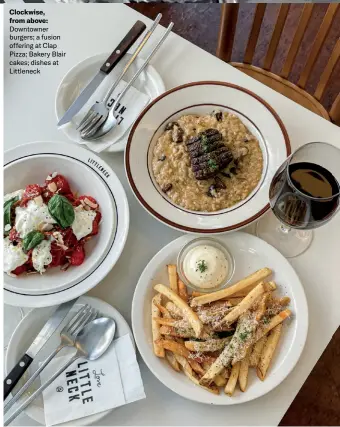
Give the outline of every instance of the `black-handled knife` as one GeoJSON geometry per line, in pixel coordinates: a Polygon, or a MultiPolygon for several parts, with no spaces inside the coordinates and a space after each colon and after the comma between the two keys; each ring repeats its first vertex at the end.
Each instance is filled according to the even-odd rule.
{"type": "Polygon", "coordinates": [[[86,86],[77,98],[68,109],[58,123],[58,127],[59,127],[69,122],[80,110],[85,104],[105,78],[120,61],[124,56],[128,50],[136,41],[146,28],[146,25],[141,21],[137,21],[127,34],[102,65],[99,71],[86,86]]]}
{"type": "Polygon", "coordinates": [[[32,362],[35,357],[58,327],[69,312],[76,301],[75,299],[68,302],[61,304],[45,324],[28,349],[8,375],[4,381],[4,400],[6,399],[32,362]]]}

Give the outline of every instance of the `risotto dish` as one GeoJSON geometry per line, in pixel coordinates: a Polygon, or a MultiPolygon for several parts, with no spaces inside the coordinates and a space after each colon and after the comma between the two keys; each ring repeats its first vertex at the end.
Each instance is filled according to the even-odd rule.
{"type": "Polygon", "coordinates": [[[187,115],[180,117],[177,121],[166,124],[163,134],[159,137],[154,148],[152,158],[152,166],[154,177],[162,192],[166,194],[175,204],[189,210],[212,212],[228,208],[245,199],[256,187],[261,179],[263,167],[263,155],[258,141],[236,115],[226,112],[214,111],[207,115],[187,115]]]}

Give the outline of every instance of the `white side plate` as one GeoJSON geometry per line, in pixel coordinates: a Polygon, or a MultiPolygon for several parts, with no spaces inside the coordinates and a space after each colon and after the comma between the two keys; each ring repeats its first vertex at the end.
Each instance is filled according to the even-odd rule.
{"type": "MultiPolygon", "coordinates": [[[[6,375],[8,374],[17,361],[26,350],[47,320],[53,311],[53,307],[30,311],[19,324],[14,332],[9,344],[6,356],[6,375]]],[[[84,296],[80,298],[57,330],[60,332],[63,327],[80,307],[85,304],[89,304],[103,315],[114,319],[116,323],[116,330],[115,339],[125,335],[129,334],[134,345],[133,336],[130,327],[124,318],[117,310],[107,303],[96,298],[84,296]]],[[[59,343],[59,332],[55,332],[29,368],[29,372],[33,372],[37,368],[39,363],[46,358],[59,343]]],[[[25,410],[26,414],[40,424],[45,425],[45,421],[43,407],[43,398],[40,396],[25,410]]],[[[99,420],[112,411],[108,410],[100,413],[71,421],[72,422],[58,424],[58,426],[80,426],[91,425],[99,420]]],[[[63,351],[63,356],[68,352],[74,352],[74,350],[68,349],[63,351]]],[[[36,379],[35,387],[39,387],[40,383],[40,379],[36,379]]]]}
{"type": "MultiPolygon", "coordinates": [[[[76,64],[63,78],[57,90],[55,105],[57,119],[57,123],[69,107],[77,97],[86,85],[99,70],[103,62],[109,55],[109,53],[105,53],[90,57],[76,64]]],[[[73,118],[71,122],[61,128],[68,138],[73,141],[82,144],[86,143],[80,137],[76,125],[95,102],[102,99],[121,71],[123,67],[132,56],[128,53],[104,80],[79,113],[73,118]]],[[[134,84],[135,88],[148,95],[151,101],[165,91],[164,82],[153,66],[149,65],[139,77],[134,84]]],[[[108,148],[106,151],[113,152],[124,151],[127,140],[129,131],[127,131],[120,141],[108,148]]],[[[144,62],[143,58],[137,58],[135,62],[131,67],[124,78],[125,81],[129,81],[133,75],[144,62]]],[[[110,141],[110,132],[107,135],[102,137],[99,141],[110,141]]]]}

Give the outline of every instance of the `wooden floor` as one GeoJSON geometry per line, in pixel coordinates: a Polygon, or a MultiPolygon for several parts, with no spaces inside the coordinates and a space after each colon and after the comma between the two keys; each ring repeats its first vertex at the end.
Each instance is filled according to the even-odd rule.
{"type": "MultiPolygon", "coordinates": [[[[340,328],[338,330],[282,420],[280,425],[287,426],[340,426],[340,328]]],[[[174,32],[194,43],[210,53],[215,54],[220,14],[220,5],[214,4],[136,4],[130,6],[153,19],[159,11],[164,15],[161,24],[165,25],[171,21],[175,23],[174,32]]],[[[239,28],[236,34],[233,55],[233,61],[242,61],[254,8],[253,4],[242,4],[240,8],[239,28]]],[[[302,44],[302,53],[296,62],[291,78],[295,82],[308,54],[306,47],[312,40],[318,28],[327,5],[323,4],[317,4],[314,11],[311,28],[307,32],[302,44]]],[[[325,62],[338,37],[340,37],[340,9],[335,22],[330,32],[325,45],[318,60],[311,80],[308,85],[309,90],[315,88],[325,62]]],[[[264,55],[265,49],[271,34],[271,30],[277,11],[278,6],[274,4],[268,6],[263,29],[261,33],[255,57],[255,65],[260,65],[264,55]]],[[[302,5],[295,4],[291,8],[283,41],[279,46],[278,57],[274,63],[274,70],[279,71],[283,56],[289,46],[292,34],[291,29],[298,20],[302,5]]],[[[340,76],[340,62],[333,74],[332,82],[323,100],[323,104],[327,109],[340,91],[340,78],[335,79],[335,75],[340,76]]]]}

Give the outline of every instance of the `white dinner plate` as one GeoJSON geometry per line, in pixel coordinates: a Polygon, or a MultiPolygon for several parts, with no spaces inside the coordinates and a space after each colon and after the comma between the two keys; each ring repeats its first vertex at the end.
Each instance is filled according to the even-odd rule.
{"type": "Polygon", "coordinates": [[[291,150],[288,135],[282,122],[276,112],[262,99],[247,89],[229,83],[204,81],[186,84],[167,91],[152,102],[142,112],[133,126],[129,136],[125,154],[125,166],[129,183],[136,197],[145,209],[157,219],[169,226],[182,231],[197,233],[219,233],[237,230],[250,224],[257,219],[269,209],[268,196],[271,181],[279,166],[285,161],[291,150]],[[188,114],[207,115],[215,109],[232,113],[238,116],[251,132],[258,139],[263,155],[264,162],[262,176],[259,183],[246,199],[227,209],[214,212],[203,212],[187,210],[173,203],[161,190],[153,177],[152,166],[152,157],[153,149],[166,124],[188,114]]]}
{"type": "Polygon", "coordinates": [[[64,174],[69,181],[72,189],[82,194],[88,194],[96,198],[101,208],[102,216],[99,233],[85,245],[86,257],[81,267],[71,267],[66,271],[61,271],[58,267],[47,270],[45,274],[23,275],[15,278],[4,274],[4,300],[6,304],[28,307],[41,307],[55,305],[75,298],[85,293],[101,281],[115,265],[125,245],[129,226],[129,209],[125,192],[118,178],[113,171],[102,159],[83,148],[70,144],[58,142],[38,142],[22,145],[10,150],[5,153],[4,191],[8,193],[34,183],[43,183],[46,176],[54,171],[64,174]]]}
{"type": "MultiPolygon", "coordinates": [[[[62,80],[57,90],[55,104],[55,108],[58,122],[69,107],[87,84],[98,71],[110,53],[103,53],[88,58],[80,62],[68,71],[62,80]]],[[[82,144],[87,143],[80,138],[77,125],[93,104],[97,101],[103,98],[109,88],[114,82],[127,62],[131,58],[131,54],[126,54],[123,58],[105,79],[81,110],[74,117],[71,122],[61,128],[67,137],[73,141],[82,144]]],[[[148,65],[138,78],[134,84],[136,89],[148,95],[150,103],[155,98],[165,91],[163,80],[153,66],[148,65]]],[[[119,152],[125,149],[129,131],[128,129],[120,141],[110,146],[106,151],[113,152],[119,152]]],[[[128,82],[134,74],[144,62],[143,58],[138,57],[132,65],[123,79],[128,82]]],[[[108,134],[99,139],[101,141],[110,141],[111,136],[109,132],[108,134]]]]}
{"type": "Polygon", "coordinates": [[[156,254],[151,260],[141,275],[135,290],[132,306],[132,325],[136,343],[143,359],[151,371],[163,384],[176,393],[188,399],[207,404],[226,405],[240,404],[257,398],[269,392],[282,382],[295,366],[301,354],[305,344],[308,328],[308,307],[303,287],[295,271],[286,259],[275,249],[260,239],[247,233],[238,232],[215,238],[227,246],[235,260],[235,272],[231,284],[259,269],[267,266],[274,271],[273,279],[277,284],[278,289],[276,293],[289,296],[291,300],[289,307],[292,312],[291,318],[285,321],[281,337],[265,381],[261,382],[256,376],[254,369],[250,368],[248,386],[246,391],[242,393],[236,388],[234,395],[230,398],[222,391],[219,395],[215,395],[195,385],[182,373],[175,372],[166,362],[153,354],[151,324],[151,300],[154,293],[153,286],[158,283],[168,285],[168,281],[166,265],[176,263],[177,255],[181,248],[189,241],[196,237],[185,235],[171,242],[156,254]]]}
{"type": "MultiPolygon", "coordinates": [[[[46,308],[32,310],[24,317],[15,330],[9,344],[6,356],[6,363],[5,367],[7,375],[13,367],[17,361],[25,352],[50,316],[55,307],[50,307],[46,308]]],[[[45,346],[34,360],[29,368],[29,372],[34,372],[42,361],[53,351],[60,341],[59,334],[61,330],[80,307],[86,304],[89,304],[103,315],[114,319],[116,323],[116,328],[115,339],[125,335],[129,334],[134,346],[134,339],[130,328],[124,317],[113,307],[100,299],[84,296],[79,298],[75,305],[54,334],[51,337],[45,346]]],[[[43,408],[43,398],[40,396],[25,410],[26,414],[40,424],[45,425],[45,420],[43,408]]],[[[91,425],[107,415],[112,410],[108,410],[102,412],[61,424],[56,424],[59,426],[78,426],[91,425]]],[[[74,349],[63,349],[62,356],[68,353],[74,354],[74,349]]],[[[34,391],[33,387],[39,388],[40,384],[40,379],[38,378],[30,390],[34,391]]]]}

